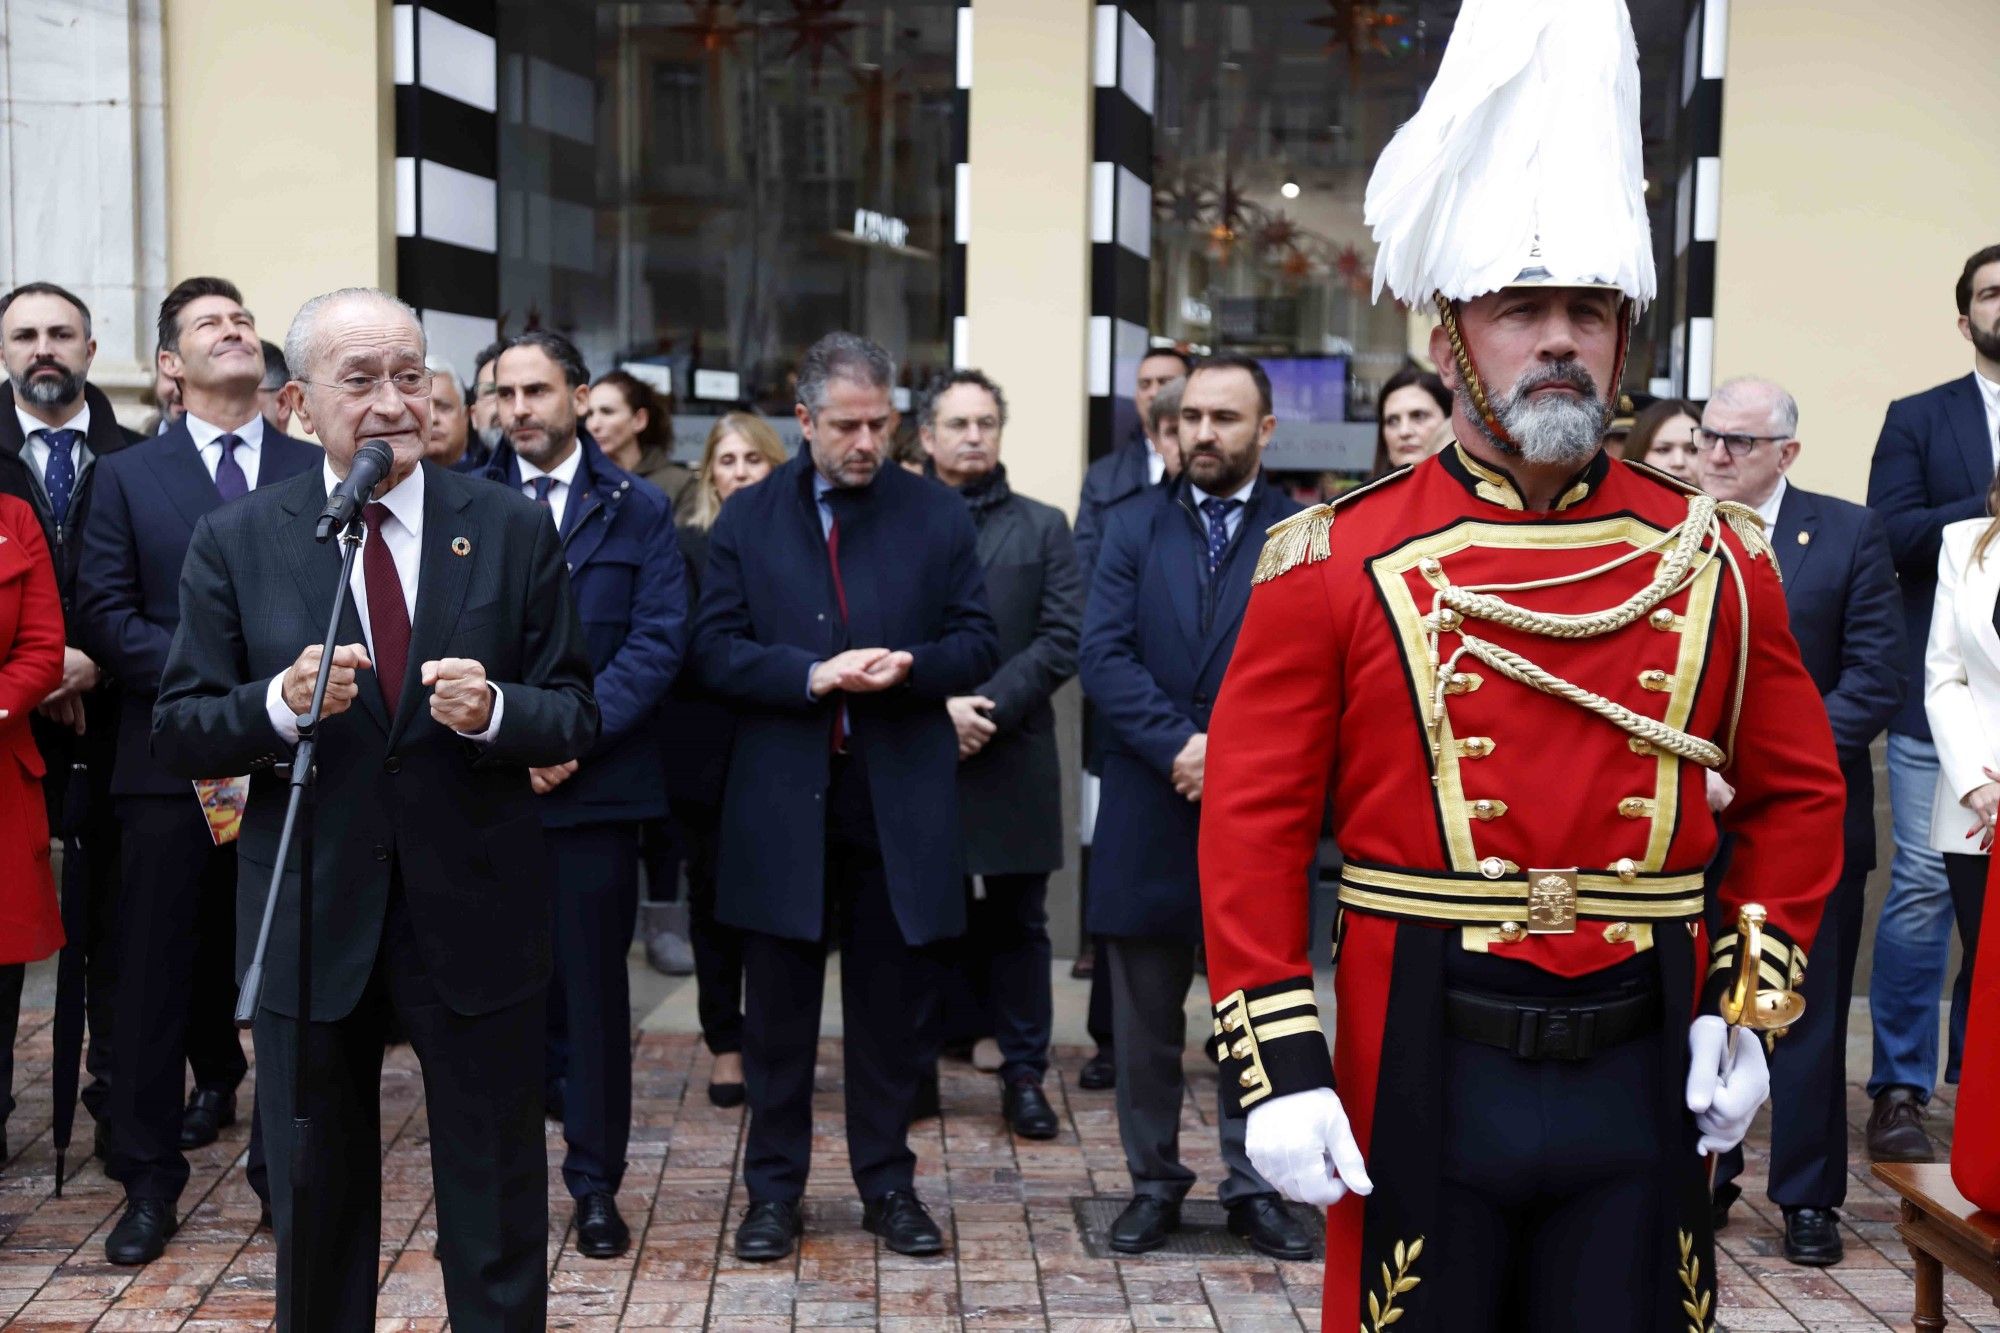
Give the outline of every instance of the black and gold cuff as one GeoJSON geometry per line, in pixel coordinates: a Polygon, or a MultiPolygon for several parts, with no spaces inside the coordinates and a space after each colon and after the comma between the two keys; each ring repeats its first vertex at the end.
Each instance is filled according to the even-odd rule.
{"type": "Polygon", "coordinates": [[[1246,991],[1238,990],[1216,1004],[1210,1052],[1220,1065],[1222,1095],[1228,1112],[1240,1115],[1267,1098],[1334,1085],[1332,1064],[1309,975],[1246,991]]]}
{"type": "MultiPolygon", "coordinates": [[[[1777,928],[1767,924],[1761,928],[1761,945],[1758,963],[1758,984],[1761,989],[1796,991],[1801,987],[1807,963],[1806,951],[1777,928]]],[[[1723,998],[1730,990],[1738,975],[1741,940],[1738,930],[1730,929],[1717,935],[1711,945],[1711,958],[1703,988],[1699,1014],[1718,1013],[1723,998]]]]}

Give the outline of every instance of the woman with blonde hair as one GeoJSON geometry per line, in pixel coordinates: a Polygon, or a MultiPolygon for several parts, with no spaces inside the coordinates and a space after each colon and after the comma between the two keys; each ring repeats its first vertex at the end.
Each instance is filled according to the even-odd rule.
{"type": "Polygon", "coordinates": [[[788,459],[778,433],[761,417],[747,412],[730,412],[719,419],[709,432],[693,484],[693,493],[686,513],[681,520],[684,528],[696,528],[703,534],[693,555],[684,539],[682,552],[688,556],[689,571],[698,579],[702,568],[695,555],[706,561],[707,534],[725,501],[742,487],[760,480],[788,459]]]}

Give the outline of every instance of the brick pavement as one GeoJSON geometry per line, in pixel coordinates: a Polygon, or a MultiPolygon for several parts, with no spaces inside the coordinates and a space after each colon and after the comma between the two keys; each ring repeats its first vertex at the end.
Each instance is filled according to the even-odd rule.
{"type": "MultiPolygon", "coordinates": [[[[704,1097],[709,1058],[691,1035],[641,1034],[634,1138],[621,1207],[635,1228],[635,1247],[623,1261],[585,1260],[569,1246],[559,1130],[550,1127],[550,1328],[703,1328],[753,1330],[873,1326],[894,1333],[1019,1328],[1081,1333],[1140,1328],[1217,1328],[1238,1333],[1318,1327],[1318,1265],[1274,1263],[1243,1251],[1219,1257],[1100,1260],[1085,1250],[1072,1200],[1082,1195],[1120,1196],[1127,1188],[1110,1094],[1077,1091],[1069,1084],[1082,1052],[1063,1049],[1050,1087],[1066,1126],[1055,1142],[1014,1144],[999,1128],[993,1080],[959,1064],[945,1068],[943,1117],[918,1129],[919,1188],[947,1228],[949,1255],[920,1261],[885,1253],[860,1229],[841,1142],[838,1041],[823,1043],[814,1176],[807,1203],[808,1237],[795,1261],[767,1268],[741,1265],[727,1251],[727,1239],[744,1203],[734,1177],[743,1113],[713,1109],[704,1097]]],[[[194,1156],[184,1224],[162,1260],[138,1272],[108,1266],[101,1251],[121,1198],[94,1161],[81,1167],[60,1200],[51,1198],[48,1009],[25,1011],[17,1044],[17,1096],[0,1194],[0,1314],[12,1329],[229,1330],[266,1328],[271,1314],[275,1251],[268,1233],[254,1233],[258,1205],[242,1178],[245,1124],[194,1156]]],[[[1892,1234],[1893,1207],[1857,1162],[1846,1217],[1848,1259],[1833,1270],[1794,1269],[1779,1256],[1775,1209],[1760,1197],[1763,1126],[1752,1137],[1747,1197],[1723,1237],[1720,1323],[1735,1331],[1910,1328],[1909,1259],[1892,1234]]],[[[393,1051],[383,1077],[385,1163],[380,1330],[444,1328],[421,1079],[410,1052],[393,1051]]],[[[1213,1089],[1193,1059],[1197,1082],[1184,1114],[1184,1149],[1207,1183],[1221,1178],[1212,1136],[1202,1127],[1213,1089]]],[[[1951,1329],[2000,1330],[2000,1315],[1970,1286],[1953,1281],[1951,1329]]],[[[1867,1109],[1859,1088],[1850,1089],[1849,1112],[1857,1132],[1867,1109]]],[[[76,1148],[88,1152],[91,1122],[81,1115],[76,1148]]]]}

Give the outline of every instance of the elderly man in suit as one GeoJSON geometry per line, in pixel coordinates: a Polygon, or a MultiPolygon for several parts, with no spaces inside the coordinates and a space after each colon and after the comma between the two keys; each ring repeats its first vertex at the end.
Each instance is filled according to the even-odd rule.
{"type": "Polygon", "coordinates": [[[1052,694],[1074,674],[1083,596],[1069,528],[1060,510],[1012,492],[1000,456],[1007,407],[1001,388],[978,370],[962,368],[934,382],[919,408],[919,434],[936,476],[963,498],[977,532],[977,551],[999,637],[1001,664],[976,690],[945,702],[958,736],[960,809],[966,856],[969,927],[962,957],[969,991],[982,1005],[1000,1049],[1003,1118],[1014,1134],[1033,1139],[1055,1138],[1061,1123],[1042,1089],[1052,1025],[1051,953],[1045,905],[1048,875],[1063,864],[1061,785],[1052,694]]]}
{"type": "MultiPolygon", "coordinates": [[[[1904,629],[1888,542],[1879,517],[1861,506],[1792,486],[1785,475],[1800,452],[1797,403],[1782,387],[1767,380],[1744,378],[1724,382],[1707,405],[1697,437],[1699,481],[1711,495],[1753,507],[1764,520],[1781,569],[1790,628],[1827,709],[1846,785],[1843,868],[1807,955],[1819,964],[1806,972],[1806,1015],[1772,1051],[1773,1113],[1768,1192],[1784,1216],[1784,1254],[1794,1263],[1819,1267],[1840,1261],[1843,1251],[1836,1210],[1844,1201],[1847,1186],[1846,1023],[1862,926],[1864,885],[1876,859],[1871,744],[1895,715],[1906,691],[1904,629]]],[[[1739,1195],[1741,1146],[1726,1154],[1716,1176],[1717,1215],[1739,1195]]],[[[1711,804],[1725,807],[1732,794],[1720,778],[1710,775],[1711,804]]]]}
{"type": "MultiPolygon", "coordinates": [[[[1199,361],[1181,389],[1182,473],[1170,486],[1113,510],[1088,597],[1080,675],[1107,727],[1088,925],[1109,955],[1119,1127],[1136,1196],[1111,1229],[1111,1247],[1122,1253],[1141,1253],[1166,1243],[1195,1177],[1178,1159],[1178,1131],[1184,1087],[1185,1005],[1202,928],[1196,847],[1209,717],[1246,608],[1264,531],[1299,507],[1261,476],[1262,451],[1276,425],[1267,375],[1255,359],[1225,351],[1199,361]]],[[[1313,1243],[1247,1160],[1242,1116],[1220,1117],[1221,1147],[1229,1174],[1220,1191],[1233,1231],[1276,1258],[1309,1258],[1313,1243]]]]}
{"type": "Polygon", "coordinates": [[[483,474],[545,507],[559,535],[594,674],[601,729],[593,749],[531,773],[557,874],[554,898],[556,989],[550,1008],[551,1066],[544,1080],[559,1078],[567,1152],[562,1175],[576,1203],[577,1248],[589,1257],[612,1258],[629,1247],[629,1231],[616,1206],[630,1132],[632,1057],[628,957],[638,906],[639,833],[642,821],[665,817],[667,805],[653,716],[680,666],[687,635],[686,582],[667,498],[609,461],[578,424],[590,390],[589,371],[576,347],[559,334],[537,330],[511,339],[495,363],[502,438],[483,474]]]}
{"type": "MultiPolygon", "coordinates": [[[[1931,1161],[1936,1149],[1924,1127],[1925,1110],[1938,1077],[1936,1009],[1943,984],[1954,914],[1942,857],[1930,845],[1929,811],[1940,768],[1922,697],[1923,655],[1933,608],[1942,530],[1950,522],[1983,516],[2000,430],[2000,244],[1976,251],[1964,264],[1955,289],[1958,328],[1973,350],[1973,372],[1891,404],[1872,458],[1867,503],[1883,520],[1898,573],[1905,615],[1904,679],[1913,682],[1890,725],[1887,755],[1894,842],[1890,887],[1877,925],[1869,991],[1874,1035],[1867,1146],[1876,1161],[1931,1161]]],[[[1945,1081],[1957,1081],[1971,969],[1962,967],[1952,991],[1945,1081]]]]}
{"type": "Polygon", "coordinates": [[[193,537],[180,592],[185,612],[164,673],[151,739],[162,764],[178,776],[251,772],[254,784],[241,839],[238,966],[247,966],[288,802],[275,767],[289,755],[311,695],[340,568],[337,546],[314,541],[316,516],[366,440],[388,443],[395,465],[362,512],[366,536],[354,567],[318,739],[310,1012],[297,1011],[298,883],[288,864],[255,1022],[264,1128],[271,1146],[281,1311],[303,1274],[314,1327],[372,1328],[380,1235],[380,1066],[391,1017],[407,1032],[426,1076],[445,1298],[456,1330],[540,1330],[545,1323],[547,1194],[539,1096],[552,881],[532,772],[590,753],[599,726],[588,661],[554,524],[534,501],[424,462],[430,384],[422,330],[412,310],[382,291],[349,288],[307,301],[292,323],[285,351],[302,387],[301,419],[326,447],[322,466],[204,518],[193,537]],[[319,1137],[310,1216],[291,1211],[293,1116],[311,1115],[319,1137]],[[298,1061],[308,1061],[312,1105],[292,1105],[298,1061]]]}
{"type": "MultiPolygon", "coordinates": [[[[142,1264],[157,1258],[176,1227],[175,1205],[190,1172],[182,1149],[209,1142],[235,1118],[235,1090],[247,1069],[233,1021],[236,990],[233,978],[235,846],[215,844],[187,776],[163,765],[150,746],[153,706],[182,610],[179,592],[185,555],[199,520],[257,489],[273,487],[319,465],[320,450],[270,429],[258,409],[264,360],[255,322],[232,283],[198,276],[175,286],[159,313],[160,369],[178,386],[185,413],[160,435],[99,461],[97,489],[84,531],[78,600],[85,649],[120,681],[121,703],[112,791],[123,838],[122,877],[117,911],[114,1069],[108,1173],[126,1187],[127,1211],[106,1239],[106,1257],[115,1264],[142,1264]],[[183,1107],[183,1059],[193,1069],[196,1091],[183,1107]]],[[[218,768],[195,776],[221,778],[242,771],[218,768]]]]}
{"type": "Polygon", "coordinates": [[[922,1065],[918,1016],[927,946],[963,933],[965,918],[956,780],[959,744],[945,701],[975,692],[999,662],[972,525],[960,500],[936,483],[885,463],[895,422],[892,361],[877,344],[837,332],[810,347],[799,367],[797,412],[807,446],[764,481],[735,495],[714,524],[693,652],[701,683],[738,709],[717,852],[718,918],[746,932],[744,1062],[751,1115],[745,1150],[746,1213],[734,1241],[739,1257],[764,1262],[789,1255],[801,1230],[799,1206],[811,1158],[813,1078],[825,958],[830,943],[840,946],[845,1042],[846,1126],[852,1174],[864,1202],[864,1226],[900,1254],[938,1253],[943,1235],[915,1193],[907,1132],[922,1065]]]}
{"type": "Polygon", "coordinates": [[[77,597],[83,528],[95,493],[96,463],[142,438],[120,425],[107,398],[86,380],[96,351],[90,311],[80,298],[53,283],[26,283],[0,299],[0,358],[6,363],[7,383],[0,387],[0,490],[25,500],[38,516],[54,567],[66,623],[63,681],[33,718],[33,734],[47,775],[43,782],[51,829],[76,840],[83,861],[85,934],[79,944],[85,957],[89,1081],[81,1098],[97,1123],[98,1154],[107,1149],[115,966],[112,931],[119,866],[118,826],[110,791],[116,747],[118,698],[114,684],[83,647],[77,597]]]}

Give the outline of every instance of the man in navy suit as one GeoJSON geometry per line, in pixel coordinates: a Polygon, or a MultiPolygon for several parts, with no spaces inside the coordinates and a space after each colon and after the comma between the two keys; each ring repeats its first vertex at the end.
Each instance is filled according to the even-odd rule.
{"type": "Polygon", "coordinates": [[[183,280],[165,299],[159,312],[159,370],[177,385],[185,414],[160,435],[100,460],[79,575],[79,606],[85,650],[120,682],[121,706],[112,784],[124,846],[117,924],[116,1038],[108,1173],[125,1186],[128,1207],[105,1243],[109,1261],[140,1265],[158,1257],[176,1225],[175,1204],[190,1174],[182,1146],[200,1146],[235,1119],[235,1091],[247,1068],[233,1021],[235,848],[216,845],[190,783],[161,766],[150,750],[153,706],[181,610],[178,585],[189,543],[200,518],[236,498],[319,466],[319,449],[270,429],[258,409],[265,360],[254,321],[234,285],[216,277],[183,280]],[[183,1106],[183,1060],[194,1069],[196,1092],[183,1106]]]}
{"type": "MultiPolygon", "coordinates": [[[[1119,505],[1110,515],[1086,607],[1080,677],[1106,725],[1106,738],[1087,924],[1109,958],[1118,1122],[1136,1197],[1113,1226],[1110,1243],[1121,1254],[1157,1249],[1179,1225],[1180,1204],[1196,1179],[1178,1157],[1186,999],[1202,932],[1196,845],[1208,723],[1247,604],[1265,530],[1299,507],[1260,475],[1261,454],[1275,426],[1267,375],[1255,359],[1226,351],[1202,360],[1186,378],[1181,403],[1182,474],[1165,488],[1119,505]]],[[[1221,1191],[1232,1231],[1275,1258],[1310,1258],[1313,1243],[1250,1164],[1244,1146],[1245,1120],[1224,1111],[1220,1117],[1221,1150],[1229,1173],[1221,1191]]]]}
{"type": "Polygon", "coordinates": [[[591,752],[531,773],[556,874],[554,893],[555,992],[549,1005],[551,1056],[567,1067],[545,1072],[561,1082],[567,1155],[562,1172],[576,1207],[577,1248],[588,1257],[613,1258],[629,1247],[629,1231],[616,1206],[630,1132],[632,1056],[627,958],[636,922],[639,829],[643,821],[666,816],[666,799],[652,716],[679,668],[687,638],[687,586],[667,498],[609,462],[577,422],[588,403],[590,374],[578,350],[561,334],[537,331],[512,338],[496,361],[496,399],[504,436],[483,474],[546,506],[559,536],[595,680],[601,728],[591,752]]]}
{"type": "MultiPolygon", "coordinates": [[[[1876,860],[1871,745],[1895,714],[1906,693],[1904,626],[1888,542],[1879,517],[1861,506],[1791,486],[1785,474],[1799,453],[1797,402],[1774,382],[1745,377],[1719,386],[1703,414],[1697,462],[1702,487],[1717,498],[1750,505],[1764,519],[1781,571],[1791,630],[1826,706],[1847,788],[1843,870],[1821,918],[1803,988],[1806,1012],[1770,1057],[1774,1107],[1768,1194],[1783,1212],[1785,1256],[1795,1263],[1821,1267],[1839,1261],[1843,1251],[1835,1209],[1844,1202],[1847,1180],[1845,1035],[1862,924],[1865,880],[1876,860]]],[[[1737,1197],[1741,1147],[1725,1155],[1715,1181],[1718,1213],[1737,1197]]],[[[1711,802],[1721,809],[1731,795],[1719,777],[1709,775],[1711,802]]]]}
{"type": "Polygon", "coordinates": [[[853,1175],[864,1203],[864,1226],[900,1254],[937,1254],[943,1236],[915,1193],[907,1131],[923,1065],[919,1025],[926,946],[963,933],[965,912],[957,791],[958,741],[946,700],[974,693],[1000,663],[971,521],[960,498],[936,482],[884,464],[895,422],[892,361],[877,344],[838,332],[809,348],[798,370],[798,416],[807,447],[762,482],[735,495],[714,524],[693,656],[702,684],[738,710],[718,840],[717,917],[743,931],[746,1006],[743,1051],[750,1116],[743,1175],[750,1205],[735,1237],[736,1254],[750,1261],[775,1261],[793,1250],[811,1153],[813,1080],[826,950],[836,941],[841,953],[847,1139],[853,1175]]]}
{"type": "MultiPolygon", "coordinates": [[[[1923,660],[1934,599],[1942,530],[1948,523],[1985,515],[2000,430],[2000,244],[1979,250],[1967,260],[1955,288],[1958,328],[1974,350],[1974,372],[1890,405],[1871,464],[1867,503],[1883,520],[1899,577],[1905,616],[1904,704],[1890,724],[1887,754],[1895,847],[1890,888],[1878,923],[1870,985],[1875,1057],[1867,1089],[1874,1103],[1867,1131],[1868,1148],[1875,1161],[1931,1161],[1936,1151],[1923,1126],[1924,1111],[1937,1080],[1937,1013],[1955,911],[1941,855],[1929,848],[1929,816],[1939,764],[1924,711],[1923,660]]],[[[1970,975],[1962,969],[1953,990],[1945,1080],[1956,1083],[1970,975]]]]}

